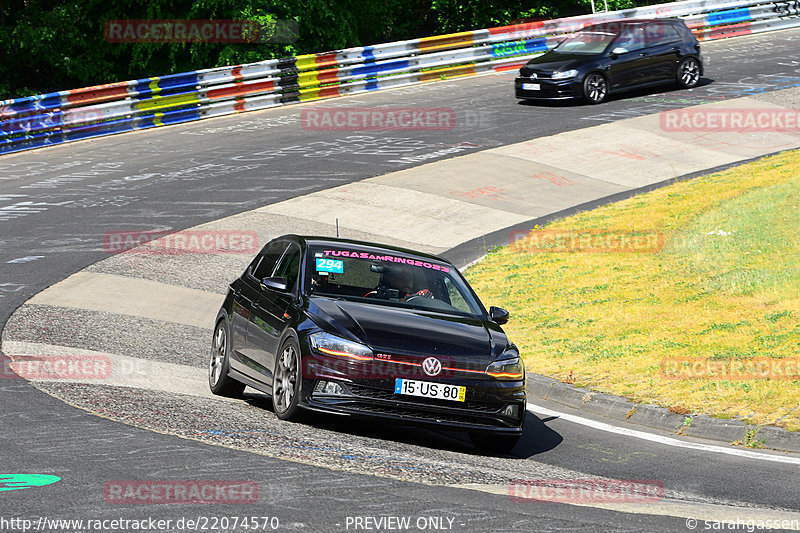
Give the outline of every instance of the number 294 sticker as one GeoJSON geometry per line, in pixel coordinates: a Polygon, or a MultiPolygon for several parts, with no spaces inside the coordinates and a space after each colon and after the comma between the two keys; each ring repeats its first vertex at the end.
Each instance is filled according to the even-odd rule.
{"type": "Polygon", "coordinates": [[[316,271],[320,272],[339,273],[343,273],[343,261],[339,260],[320,258],[316,258],[316,271]]]}

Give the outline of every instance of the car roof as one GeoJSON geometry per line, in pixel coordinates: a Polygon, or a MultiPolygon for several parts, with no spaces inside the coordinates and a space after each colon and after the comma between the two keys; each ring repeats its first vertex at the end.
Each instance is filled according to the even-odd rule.
{"type": "Polygon", "coordinates": [[[450,261],[435,255],[422,252],[401,247],[378,243],[358,240],[339,238],[320,236],[307,236],[288,234],[275,239],[288,239],[296,240],[309,246],[316,246],[328,244],[333,245],[351,245],[359,247],[365,247],[400,253],[417,257],[431,259],[445,264],[452,265],[450,261]]]}
{"type": "Polygon", "coordinates": [[[637,19],[613,20],[599,23],[584,27],[581,31],[610,27],[630,26],[657,23],[679,24],[683,21],[680,19],[669,18],[671,19],[637,19]]]}

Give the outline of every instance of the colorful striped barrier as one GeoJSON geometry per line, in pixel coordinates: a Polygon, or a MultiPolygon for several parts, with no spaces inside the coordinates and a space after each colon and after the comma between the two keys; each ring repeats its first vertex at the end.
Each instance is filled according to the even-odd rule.
{"type": "Polygon", "coordinates": [[[594,23],[635,18],[682,17],[700,40],[718,39],[800,26],[800,14],[792,2],[760,2],[753,0],[689,0],[620,11],[485,29],[301,56],[230,67],[223,67],[51,93],[0,102],[0,154],[8,153],[83,139],[319,99],[342,96],[443,79],[516,69],[529,59],[553,47],[563,35],[594,23]]]}

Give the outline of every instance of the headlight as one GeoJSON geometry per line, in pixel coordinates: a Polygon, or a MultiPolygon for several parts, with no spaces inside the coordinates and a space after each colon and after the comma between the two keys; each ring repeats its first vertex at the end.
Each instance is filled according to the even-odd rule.
{"type": "Polygon", "coordinates": [[[525,379],[524,365],[519,357],[512,357],[514,358],[499,360],[487,365],[486,374],[498,380],[507,380],[512,381],[525,379]]]}
{"type": "Polygon", "coordinates": [[[363,361],[372,360],[373,354],[371,350],[365,345],[347,340],[337,336],[324,332],[319,332],[309,335],[309,340],[312,347],[315,351],[325,355],[341,357],[357,361],[363,361]]]}
{"type": "Polygon", "coordinates": [[[578,73],[578,71],[574,69],[570,70],[564,71],[557,71],[552,73],[551,78],[554,79],[563,79],[575,77],[578,73]]]}

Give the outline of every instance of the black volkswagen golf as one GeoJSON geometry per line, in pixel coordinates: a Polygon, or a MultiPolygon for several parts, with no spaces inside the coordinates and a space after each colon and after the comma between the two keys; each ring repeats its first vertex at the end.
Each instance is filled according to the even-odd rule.
{"type": "Polygon", "coordinates": [[[683,88],[692,88],[698,84],[703,73],[703,66],[699,43],[681,19],[645,20],[616,21],[589,26],[566,38],[548,52],[529,61],[522,67],[515,81],[515,94],[518,99],[560,99],[583,98],[590,104],[602,103],[609,94],[666,83],[676,83],[683,88]]]}
{"type": "Polygon", "coordinates": [[[518,350],[500,327],[508,320],[509,312],[493,306],[487,311],[454,265],[438,257],[399,248],[351,240],[287,235],[271,240],[230,287],[216,320],[209,369],[209,385],[214,394],[239,398],[246,385],[271,395],[276,416],[289,420],[302,409],[347,416],[359,416],[468,431],[475,446],[492,451],[509,451],[521,435],[526,406],[525,371],[518,350]]]}

